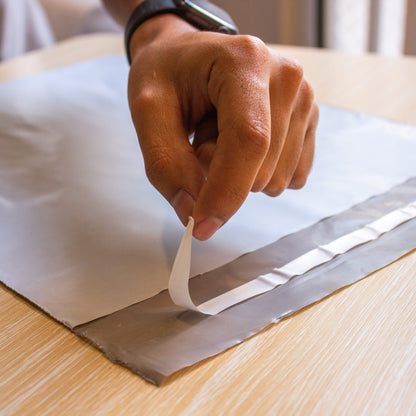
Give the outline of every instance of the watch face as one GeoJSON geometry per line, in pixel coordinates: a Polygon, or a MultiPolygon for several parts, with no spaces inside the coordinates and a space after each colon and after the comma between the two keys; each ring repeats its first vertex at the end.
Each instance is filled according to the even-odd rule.
{"type": "Polygon", "coordinates": [[[175,5],[179,8],[183,10],[187,17],[202,29],[215,31],[232,34],[237,34],[238,32],[235,24],[229,15],[223,10],[217,6],[204,0],[174,0],[175,5]]]}

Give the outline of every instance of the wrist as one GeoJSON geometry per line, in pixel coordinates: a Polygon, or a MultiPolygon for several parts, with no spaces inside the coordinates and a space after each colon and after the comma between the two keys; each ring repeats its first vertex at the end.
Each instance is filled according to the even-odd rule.
{"type": "Polygon", "coordinates": [[[183,33],[200,31],[180,17],[170,13],[160,15],[155,16],[142,23],[134,32],[130,39],[129,46],[128,45],[130,54],[133,62],[135,56],[139,53],[141,49],[156,40],[160,40],[164,38],[170,39],[174,36],[182,34],[183,33]]]}

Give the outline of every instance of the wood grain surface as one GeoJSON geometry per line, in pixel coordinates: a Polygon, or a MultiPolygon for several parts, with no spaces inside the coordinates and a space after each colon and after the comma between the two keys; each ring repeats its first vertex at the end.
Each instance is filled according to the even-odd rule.
{"type": "MultiPolygon", "coordinates": [[[[0,285],[0,415],[108,415],[336,415],[416,415],[416,253],[414,252],[389,266],[274,325],[234,348],[173,375],[158,389],[129,371],[108,361],[102,354],[7,288],[0,285]]],[[[277,47],[281,52],[295,57],[301,61],[320,101],[374,114],[405,122],[416,122],[416,58],[393,59],[366,55],[350,55],[321,50],[287,47],[277,47]]],[[[118,35],[93,35],[66,42],[51,49],[32,53],[13,61],[0,64],[0,81],[23,76],[105,53],[122,53],[122,41],[118,35]]]]}

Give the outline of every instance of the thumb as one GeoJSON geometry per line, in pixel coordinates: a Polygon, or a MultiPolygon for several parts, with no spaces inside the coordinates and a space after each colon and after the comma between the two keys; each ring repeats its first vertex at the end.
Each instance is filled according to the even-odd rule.
{"type": "Polygon", "coordinates": [[[166,91],[162,92],[154,89],[142,91],[130,102],[132,117],[136,129],[145,164],[147,177],[152,184],[167,200],[173,207],[182,223],[186,225],[193,210],[195,201],[204,182],[204,175],[200,164],[189,141],[188,135],[183,122],[183,117],[180,110],[180,104],[176,96],[169,96],[166,91]]]}

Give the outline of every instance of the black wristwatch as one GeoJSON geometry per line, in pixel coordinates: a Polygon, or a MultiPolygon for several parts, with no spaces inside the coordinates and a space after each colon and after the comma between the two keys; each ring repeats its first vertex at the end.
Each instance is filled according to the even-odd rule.
{"type": "Polygon", "coordinates": [[[126,25],[125,32],[125,46],[128,60],[131,64],[131,58],[129,48],[130,40],[135,30],[145,21],[154,16],[167,13],[174,13],[201,30],[212,31],[230,34],[238,34],[238,29],[230,16],[221,8],[205,0],[145,0],[137,6],[132,13],[126,25]]]}

